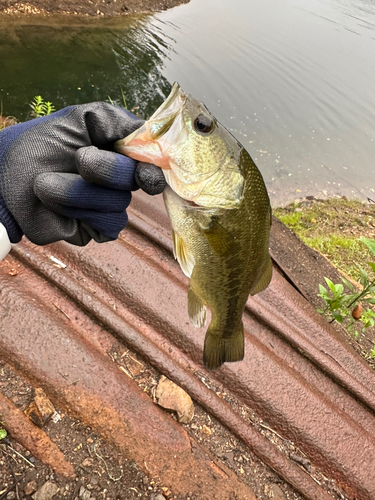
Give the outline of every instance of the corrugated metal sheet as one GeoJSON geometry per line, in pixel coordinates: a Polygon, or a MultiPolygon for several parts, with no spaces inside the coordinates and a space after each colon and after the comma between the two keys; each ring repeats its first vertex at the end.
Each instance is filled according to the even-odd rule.
{"type": "Polygon", "coordinates": [[[224,400],[207,386],[207,380],[223,385],[225,392],[252,408],[279,434],[295,443],[324,474],[336,480],[350,498],[375,499],[375,478],[370,472],[375,462],[375,374],[333,328],[322,319],[304,297],[298,272],[288,272],[288,263],[277,247],[280,228],[276,223],[273,229],[272,251],[276,261],[273,279],[268,289],[248,301],[244,319],[246,343],[246,353],[244,362],[226,365],[214,372],[207,373],[202,365],[203,329],[196,330],[190,325],[187,313],[187,281],[171,254],[170,226],[160,197],[151,198],[142,193],[136,193],[131,208],[129,227],[118,241],[102,245],[90,243],[87,248],[77,248],[61,243],[40,249],[25,241],[14,248],[11,260],[0,265],[0,354],[29,378],[43,387],[53,400],[86,422],[133,457],[140,466],[146,461],[150,470],[183,493],[192,490],[192,470],[196,477],[195,484],[205,484],[199,498],[228,498],[234,492],[241,498],[253,498],[253,494],[225,465],[214,463],[208,455],[197,454],[191,440],[177,423],[153,404],[135,383],[111,364],[104,353],[105,335],[115,335],[188,392],[199,403],[232,431],[262,459],[306,497],[314,500],[332,498],[313,478],[261,435],[224,400]],[[51,253],[66,264],[66,269],[57,268],[49,258],[51,253]],[[18,277],[8,276],[8,268],[20,265],[18,277]]]}

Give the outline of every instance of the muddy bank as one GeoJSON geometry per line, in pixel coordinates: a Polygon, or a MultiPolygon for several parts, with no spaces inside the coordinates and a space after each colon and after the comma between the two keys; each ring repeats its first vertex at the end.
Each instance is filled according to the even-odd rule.
{"type": "Polygon", "coordinates": [[[165,10],[178,5],[189,2],[189,0],[33,0],[26,2],[15,0],[0,0],[0,14],[6,14],[10,15],[17,14],[40,14],[44,15],[53,14],[66,14],[90,16],[117,16],[145,12],[151,12],[165,10]]]}

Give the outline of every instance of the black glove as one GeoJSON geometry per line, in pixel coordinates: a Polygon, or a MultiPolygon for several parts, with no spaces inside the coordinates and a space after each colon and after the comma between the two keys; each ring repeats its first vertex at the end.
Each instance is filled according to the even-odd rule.
{"type": "Polygon", "coordinates": [[[131,201],[131,191],[138,189],[137,181],[150,195],[163,192],[165,181],[161,169],[151,164],[140,164],[129,158],[111,151],[115,141],[128,135],[143,124],[142,120],[123,109],[106,103],[97,102],[83,105],[71,106],[45,117],[36,119],[9,127],[0,132],[0,221],[6,228],[11,242],[17,243],[24,233],[33,243],[41,245],[63,240],[79,245],[85,245],[93,238],[99,242],[114,240],[127,223],[126,209],[131,201]]]}

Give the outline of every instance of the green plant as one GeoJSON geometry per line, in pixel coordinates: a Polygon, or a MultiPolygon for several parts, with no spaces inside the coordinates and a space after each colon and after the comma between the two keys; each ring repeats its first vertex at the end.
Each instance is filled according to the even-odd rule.
{"type": "Polygon", "coordinates": [[[3,423],[4,422],[0,421],[0,441],[6,437],[7,435],[7,431],[2,427],[3,423]]]}
{"type": "MultiPolygon", "coordinates": [[[[121,87],[121,90],[123,106],[126,110],[127,108],[128,110],[127,105],[123,89],[121,87]]],[[[116,103],[112,100],[110,96],[108,96],[108,99],[112,105],[116,105],[116,103]]]]}
{"type": "MultiPolygon", "coordinates": [[[[359,321],[363,324],[362,331],[375,325],[375,313],[372,307],[375,303],[375,278],[370,276],[362,267],[358,266],[359,276],[358,280],[359,290],[349,281],[345,278],[341,278],[343,283],[335,284],[329,279],[325,277],[327,288],[320,284],[318,297],[319,296],[323,299],[326,305],[325,309],[318,309],[319,313],[332,315],[331,322],[336,321],[341,324],[346,319],[346,326],[351,332],[355,323],[359,321]],[[345,293],[344,284],[350,292],[345,293]]],[[[375,256],[375,240],[364,238],[358,239],[366,245],[371,254],[375,256]]],[[[375,262],[369,262],[368,265],[373,273],[375,272],[375,262]]],[[[375,345],[369,356],[375,359],[375,345]]],[[[357,338],[358,332],[356,329],[353,334],[357,338]]]]}
{"type": "Polygon", "coordinates": [[[52,103],[48,101],[44,101],[44,100],[41,95],[36,95],[30,105],[30,106],[32,110],[32,115],[35,119],[36,118],[48,115],[55,111],[55,108],[52,103]]]}

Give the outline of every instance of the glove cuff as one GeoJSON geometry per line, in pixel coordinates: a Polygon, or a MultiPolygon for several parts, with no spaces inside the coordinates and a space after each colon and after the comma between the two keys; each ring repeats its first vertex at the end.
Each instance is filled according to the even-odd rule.
{"type": "Polygon", "coordinates": [[[9,238],[6,230],[4,226],[0,223],[0,261],[10,252],[11,248],[11,246],[9,238]]]}
{"type": "Polygon", "coordinates": [[[4,226],[6,230],[11,243],[17,243],[22,239],[23,233],[16,221],[7,208],[0,193],[0,223],[4,226]]]}

